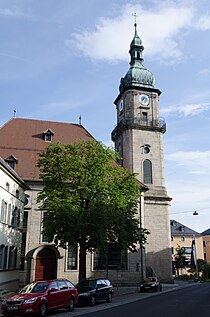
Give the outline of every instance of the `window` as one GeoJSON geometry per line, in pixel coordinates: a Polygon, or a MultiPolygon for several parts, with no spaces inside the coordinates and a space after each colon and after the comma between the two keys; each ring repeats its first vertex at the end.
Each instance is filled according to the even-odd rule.
{"type": "Polygon", "coordinates": [[[11,208],[12,208],[10,203],[8,207],[7,220],[7,224],[10,225],[11,225],[11,208]]]}
{"type": "Polygon", "coordinates": [[[9,193],[10,187],[10,185],[7,181],[6,183],[6,189],[9,193]]]}
{"type": "Polygon", "coordinates": [[[147,147],[145,144],[144,149],[144,153],[146,154],[150,153],[150,146],[147,145],[147,147]]]}
{"type": "Polygon", "coordinates": [[[58,290],[58,286],[56,282],[54,280],[50,285],[49,290],[52,290],[57,291],[58,290]]]}
{"type": "Polygon", "coordinates": [[[1,211],[1,219],[0,219],[2,223],[6,223],[7,213],[7,202],[3,199],[2,198],[1,211]]]}
{"type": "Polygon", "coordinates": [[[16,268],[17,266],[17,248],[13,246],[11,248],[10,246],[9,255],[9,268],[16,268]]]}
{"type": "Polygon", "coordinates": [[[75,246],[71,247],[73,246],[68,246],[67,253],[67,270],[77,270],[77,262],[78,248],[76,244],[75,246]]]}
{"type": "Polygon", "coordinates": [[[119,248],[117,245],[113,244],[108,244],[107,248],[107,252],[103,252],[99,250],[98,250],[94,253],[93,264],[93,269],[96,270],[106,269],[113,270],[119,270],[117,269],[123,270],[127,270],[128,263],[127,262],[127,251],[128,250],[119,248]]]}
{"type": "Polygon", "coordinates": [[[185,241],[185,237],[184,236],[180,236],[180,240],[179,238],[180,241],[185,241]]]}
{"type": "Polygon", "coordinates": [[[4,252],[5,246],[4,245],[0,245],[0,269],[3,269],[4,256],[4,252]]]}
{"type": "Polygon", "coordinates": [[[148,117],[147,116],[147,112],[142,112],[142,121],[145,123],[147,123],[148,117]]]}
{"type": "Polygon", "coordinates": [[[191,247],[185,247],[185,254],[187,254],[191,255],[192,249],[191,247]]]}
{"type": "Polygon", "coordinates": [[[171,236],[171,241],[173,241],[173,236],[171,236]]]}
{"type": "Polygon", "coordinates": [[[16,190],[16,198],[18,198],[19,200],[20,194],[19,190],[16,190]]]}
{"type": "Polygon", "coordinates": [[[19,227],[20,225],[20,210],[16,207],[18,206],[13,206],[12,214],[11,225],[14,227],[19,227]]]}
{"type": "Polygon", "coordinates": [[[54,133],[51,129],[47,129],[47,130],[43,132],[43,137],[46,142],[52,142],[52,137],[54,134],[54,133]]]}
{"type": "Polygon", "coordinates": [[[41,237],[41,242],[49,243],[52,241],[49,241],[49,239],[45,233],[44,231],[43,224],[47,216],[47,213],[45,212],[43,212],[42,226],[41,237]]]}
{"type": "Polygon", "coordinates": [[[144,159],[143,166],[143,182],[146,184],[152,184],[152,164],[150,160],[146,159],[145,161],[144,159]]]}
{"type": "Polygon", "coordinates": [[[5,159],[5,161],[13,170],[15,167],[15,166],[18,162],[17,158],[15,156],[11,155],[5,159]]]}
{"type": "Polygon", "coordinates": [[[60,290],[67,289],[68,287],[65,281],[64,280],[60,280],[56,283],[58,283],[58,286],[60,290]]]}

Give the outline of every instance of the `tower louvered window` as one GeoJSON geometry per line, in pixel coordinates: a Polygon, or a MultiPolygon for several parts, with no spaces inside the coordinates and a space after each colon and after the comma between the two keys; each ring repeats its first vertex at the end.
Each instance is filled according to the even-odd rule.
{"type": "Polygon", "coordinates": [[[152,184],[153,180],[152,182],[152,162],[150,160],[146,159],[145,161],[144,159],[143,166],[143,182],[146,184],[152,184]]]}

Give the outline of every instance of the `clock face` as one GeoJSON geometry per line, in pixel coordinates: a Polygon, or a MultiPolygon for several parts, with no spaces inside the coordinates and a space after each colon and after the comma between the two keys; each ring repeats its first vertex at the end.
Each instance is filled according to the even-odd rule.
{"type": "Polygon", "coordinates": [[[142,94],[139,96],[139,100],[141,104],[147,106],[148,105],[150,100],[149,101],[149,96],[147,95],[142,94]]]}

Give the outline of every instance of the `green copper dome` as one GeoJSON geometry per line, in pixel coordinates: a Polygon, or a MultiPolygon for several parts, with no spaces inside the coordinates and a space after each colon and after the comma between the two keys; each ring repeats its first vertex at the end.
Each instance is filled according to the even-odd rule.
{"type": "Polygon", "coordinates": [[[121,78],[120,88],[119,86],[120,93],[122,93],[126,87],[134,86],[136,87],[151,88],[155,89],[155,78],[153,74],[148,70],[144,67],[143,62],[142,53],[144,49],[142,42],[140,38],[137,33],[137,27],[136,23],[134,24],[135,28],[135,32],[134,37],[130,45],[130,51],[129,51],[131,58],[130,64],[130,68],[124,78],[121,78]]]}

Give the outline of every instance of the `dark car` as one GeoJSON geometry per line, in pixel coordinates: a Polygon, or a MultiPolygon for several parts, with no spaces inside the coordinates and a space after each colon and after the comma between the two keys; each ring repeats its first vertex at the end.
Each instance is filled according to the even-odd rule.
{"type": "Polygon", "coordinates": [[[154,291],[158,292],[162,291],[162,286],[157,277],[148,277],[143,281],[144,282],[140,284],[140,292],[149,291],[154,291]]]}
{"type": "Polygon", "coordinates": [[[78,304],[80,304],[85,303],[90,305],[93,306],[98,302],[102,300],[106,300],[107,302],[111,302],[112,300],[113,292],[113,288],[110,281],[107,279],[87,279],[89,280],[84,280],[79,283],[76,285],[78,292],[78,304]]]}
{"type": "Polygon", "coordinates": [[[41,317],[46,316],[47,312],[53,310],[64,308],[69,311],[73,311],[76,303],[77,303],[78,294],[77,290],[73,284],[69,280],[65,279],[56,279],[52,280],[39,281],[33,282],[27,285],[16,294],[4,300],[2,304],[2,309],[4,316],[9,316],[29,314],[37,314],[41,317]]]}

